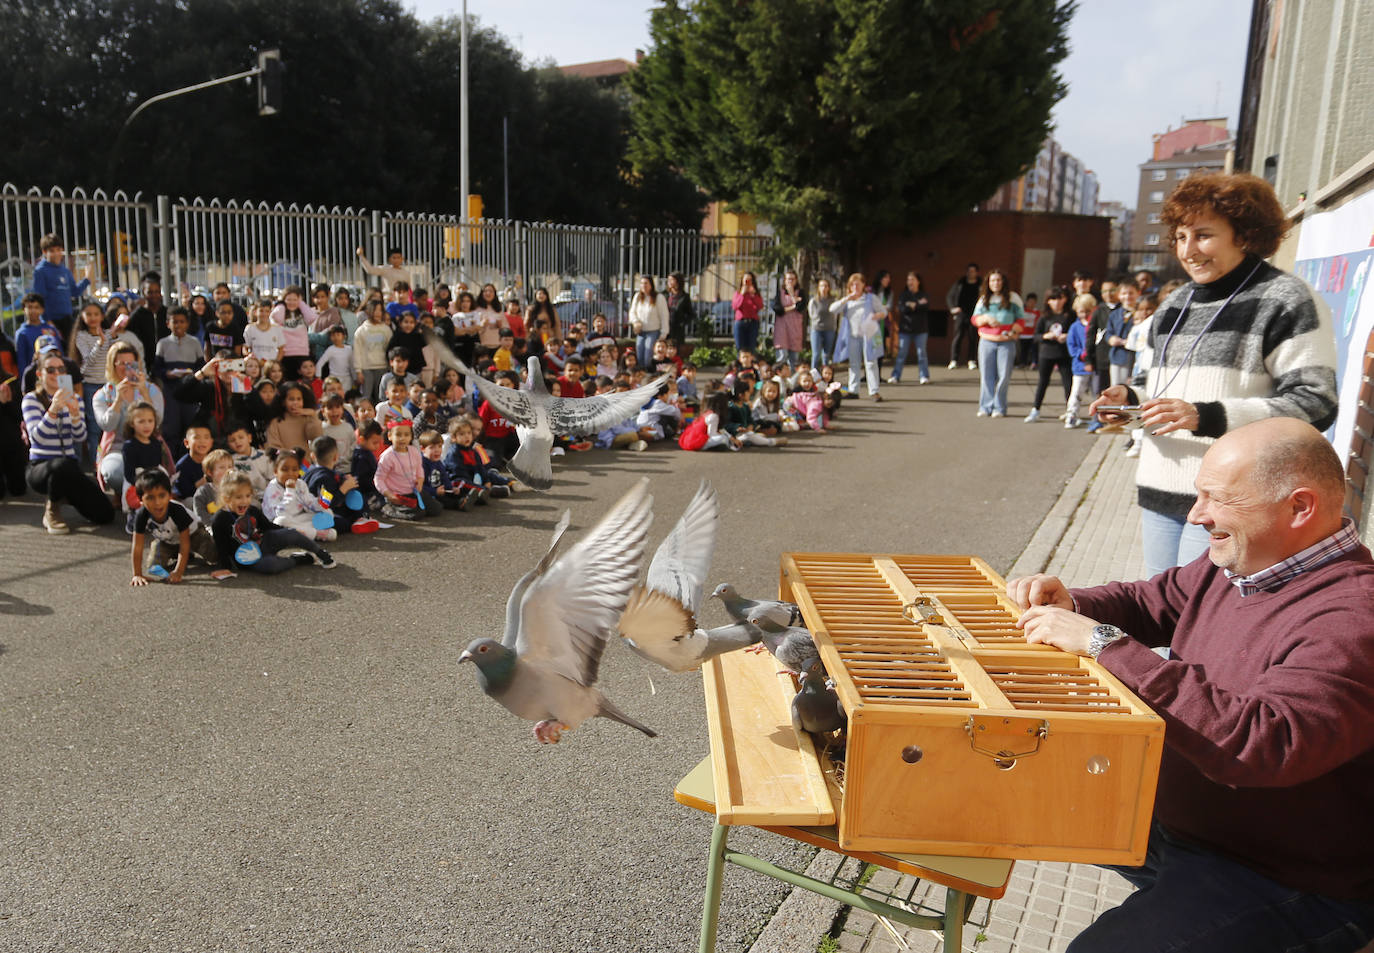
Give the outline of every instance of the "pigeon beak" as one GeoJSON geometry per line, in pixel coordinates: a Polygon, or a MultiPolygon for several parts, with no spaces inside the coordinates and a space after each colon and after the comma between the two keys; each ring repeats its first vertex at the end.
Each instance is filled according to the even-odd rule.
{"type": "Polygon", "coordinates": [[[460,655],[458,659],[459,664],[473,661],[474,657],[470,650],[464,650],[460,655]]]}

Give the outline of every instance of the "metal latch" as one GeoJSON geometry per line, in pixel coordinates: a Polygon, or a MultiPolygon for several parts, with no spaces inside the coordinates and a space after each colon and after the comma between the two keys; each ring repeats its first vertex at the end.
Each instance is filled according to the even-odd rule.
{"type": "Polygon", "coordinates": [[[1047,737],[1049,732],[1049,722],[1043,719],[989,716],[969,716],[965,728],[973,751],[991,758],[1000,770],[1010,770],[1020,758],[1029,757],[1039,752],[1041,740],[1047,737]]]}
{"type": "Polygon", "coordinates": [[[902,608],[902,616],[910,622],[920,624],[947,625],[932,599],[926,596],[919,596],[911,602],[904,604],[902,608]],[[916,618],[918,614],[920,618],[916,618]]]}

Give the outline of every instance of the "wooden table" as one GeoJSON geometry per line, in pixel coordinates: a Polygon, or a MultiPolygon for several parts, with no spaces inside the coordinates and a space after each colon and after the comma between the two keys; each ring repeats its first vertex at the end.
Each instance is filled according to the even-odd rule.
{"type": "Polygon", "coordinates": [[[779,675],[771,656],[734,652],[714,659],[704,667],[712,756],[703,759],[674,789],[677,802],[717,817],[711,839],[699,949],[700,953],[714,952],[724,866],[727,861],[916,929],[943,930],[945,953],[961,951],[963,928],[976,897],[999,898],[1004,894],[1014,862],[1008,859],[846,851],[839,848],[832,797],[809,736],[798,736],[790,726],[791,681],[779,675]],[[728,838],[730,826],[750,826],[946,887],[945,907],[940,914],[914,912],[729,848],[728,838]]]}

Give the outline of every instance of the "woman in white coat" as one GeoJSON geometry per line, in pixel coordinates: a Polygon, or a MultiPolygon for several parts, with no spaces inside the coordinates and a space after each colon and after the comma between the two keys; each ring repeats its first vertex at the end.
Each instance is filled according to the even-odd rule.
{"type": "Polygon", "coordinates": [[[640,289],[636,293],[628,310],[631,329],[635,336],[635,350],[639,367],[653,368],[653,347],[667,327],[669,318],[666,295],[657,292],[652,278],[646,275],[640,278],[640,289]]]}
{"type": "Polygon", "coordinates": [[[882,354],[882,320],[888,311],[873,293],[866,290],[865,275],[856,272],[848,277],[846,296],[831,304],[831,311],[839,317],[837,332],[848,339],[849,377],[848,391],[857,397],[859,392],[859,367],[862,360],[868,392],[875,401],[880,401],[878,361],[882,354]]]}

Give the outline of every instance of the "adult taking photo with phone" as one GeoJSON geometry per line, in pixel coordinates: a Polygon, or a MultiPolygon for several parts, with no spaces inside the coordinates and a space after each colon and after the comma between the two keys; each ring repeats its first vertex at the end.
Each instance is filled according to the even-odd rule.
{"type": "Polygon", "coordinates": [[[26,476],[29,487],[48,498],[42,523],[50,535],[69,534],[70,528],[61,516],[61,504],[70,503],[90,522],[100,524],[113,520],[114,508],[98,485],[82,472],[79,457],[86,438],[86,425],[82,401],[75,391],[65,362],[59,351],[51,350],[43,353],[38,364],[37,384],[24,396],[21,410],[30,448],[26,476]]]}

